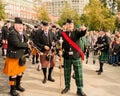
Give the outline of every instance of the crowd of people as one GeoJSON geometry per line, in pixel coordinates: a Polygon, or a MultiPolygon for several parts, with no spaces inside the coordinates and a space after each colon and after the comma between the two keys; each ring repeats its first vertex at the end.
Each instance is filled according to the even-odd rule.
{"type": "MultiPolygon", "coordinates": [[[[31,56],[32,64],[38,63],[38,67],[37,69],[39,72],[41,67],[43,74],[44,77],[42,83],[46,84],[48,80],[52,82],[55,82],[55,80],[52,75],[52,74],[54,70],[56,56],[60,57],[60,44],[62,44],[62,54],[63,62],[62,67],[60,66],[59,68],[64,68],[64,73],[65,87],[61,92],[61,94],[66,94],[70,89],[70,84],[72,65],[73,67],[74,72],[73,76],[75,80],[77,88],[77,93],[76,91],[77,96],[87,96],[83,91],[83,84],[82,63],[82,59],[83,61],[86,56],[86,65],[88,62],[89,56],[92,52],[93,57],[94,56],[99,53],[99,69],[95,71],[99,74],[100,76],[103,71],[103,67],[104,63],[108,63],[113,65],[114,66],[120,66],[120,33],[116,31],[114,34],[106,31],[103,29],[98,32],[96,31],[88,31],[86,27],[82,25],[75,29],[74,26],[74,21],[70,19],[67,19],[63,24],[61,28],[58,28],[55,24],[51,25],[47,22],[46,21],[42,21],[39,25],[34,25],[34,29],[28,30],[28,29],[26,25],[20,18],[16,17],[15,20],[14,24],[12,27],[10,21],[7,21],[1,29],[2,33],[2,56],[4,56],[5,62],[3,73],[8,75],[9,79],[10,91],[11,96],[19,96],[19,94],[16,90],[21,91],[19,92],[24,92],[25,90],[26,89],[21,86],[21,79],[25,70],[26,57],[30,58],[30,54],[32,57],[31,56]],[[62,38],[62,42],[60,42],[61,37],[62,38]]],[[[95,63],[95,60],[93,60],[93,63],[95,63]]]]}
{"type": "MultiPolygon", "coordinates": [[[[101,32],[92,31],[91,31],[86,34],[86,38],[87,42],[86,45],[88,49],[90,49],[89,53],[90,51],[90,53],[94,52],[95,47],[98,39],[98,37],[102,36],[100,35],[102,31],[103,34],[107,36],[109,44],[107,51],[108,55],[108,60],[105,62],[114,66],[120,66],[120,32],[118,31],[117,31],[114,33],[108,32],[104,30],[99,31],[101,32]],[[91,51],[92,49],[93,51],[91,51]]],[[[94,61],[93,63],[95,63],[94,61]]]]}

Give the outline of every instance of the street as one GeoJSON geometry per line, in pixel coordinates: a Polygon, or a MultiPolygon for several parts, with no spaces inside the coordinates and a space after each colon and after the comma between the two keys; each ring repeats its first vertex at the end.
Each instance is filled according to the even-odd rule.
{"type": "MultiPolygon", "coordinates": [[[[104,65],[104,73],[103,71],[102,75],[96,75],[98,74],[94,71],[98,69],[98,60],[95,65],[94,63],[93,65],[92,61],[92,57],[90,57],[87,65],[84,61],[83,68],[84,86],[83,90],[87,95],[88,96],[120,96],[120,67],[115,67],[111,65],[107,64],[104,65]]],[[[69,92],[65,94],[64,95],[60,94],[60,69],[58,68],[59,64],[60,63],[56,61],[57,64],[56,65],[54,69],[53,75],[52,75],[55,80],[55,82],[46,81],[48,82],[45,84],[42,83],[43,77],[42,71],[37,71],[37,64],[33,65],[29,59],[27,59],[27,67],[25,72],[24,73],[22,80],[22,85],[26,90],[25,92],[21,93],[19,91],[20,95],[21,96],[76,96],[76,93],[77,89],[75,83],[75,81],[72,77],[71,80],[71,87],[69,92]]],[[[2,56],[0,54],[0,96],[10,96],[9,93],[9,88],[8,77],[4,74],[2,74],[2,70],[4,65],[4,60],[2,56]]],[[[61,80],[62,85],[62,89],[64,88],[64,84],[63,69],[62,70],[62,82],[61,80]]]]}

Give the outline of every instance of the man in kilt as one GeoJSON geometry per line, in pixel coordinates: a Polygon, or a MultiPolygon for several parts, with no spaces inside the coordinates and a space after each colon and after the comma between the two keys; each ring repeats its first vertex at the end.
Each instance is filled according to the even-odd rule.
{"type": "Polygon", "coordinates": [[[71,68],[73,64],[73,66],[75,74],[75,79],[77,87],[77,95],[80,96],[86,96],[86,94],[84,94],[82,90],[83,84],[82,69],[82,63],[80,57],[81,59],[81,54],[76,50],[75,49],[70,43],[69,45],[69,41],[67,41],[63,35],[63,33],[65,33],[74,43],[80,47],[80,37],[84,36],[86,33],[86,28],[85,26],[81,26],[80,30],[74,30],[74,25],[72,20],[68,19],[67,20],[66,24],[67,28],[67,31],[65,32],[62,32],[63,39],[63,43],[62,46],[63,50],[64,66],[64,73],[65,85],[65,89],[63,89],[61,93],[63,94],[67,93],[70,89],[71,72],[71,68]]]}
{"type": "Polygon", "coordinates": [[[95,47],[96,45],[95,50],[98,51],[100,56],[99,57],[99,70],[96,70],[97,73],[98,71],[98,76],[99,74],[100,76],[103,71],[103,67],[104,63],[107,63],[108,61],[108,53],[110,41],[109,37],[106,35],[104,30],[101,30],[99,33],[100,36],[98,37],[95,47]]]}
{"type": "MultiPolygon", "coordinates": [[[[32,64],[35,64],[35,60],[36,58],[36,63],[39,63],[38,58],[39,58],[39,54],[38,54],[36,49],[34,48],[32,48],[31,52],[32,50],[31,54],[32,52],[32,64]]],[[[35,46],[36,43],[36,33],[38,29],[38,26],[36,25],[35,24],[34,28],[31,33],[31,39],[33,42],[35,46]]]]}
{"type": "Polygon", "coordinates": [[[57,39],[53,33],[49,30],[49,26],[48,22],[42,22],[43,26],[43,30],[41,30],[41,29],[37,31],[36,38],[36,43],[37,47],[38,47],[42,50],[40,50],[42,54],[40,56],[40,61],[42,66],[42,70],[44,75],[43,83],[44,85],[47,81],[47,79],[52,82],[56,81],[52,78],[52,75],[53,69],[55,65],[55,60],[54,62],[55,56],[54,56],[55,54],[51,47],[52,47],[53,44],[57,39]],[[47,68],[49,68],[48,77],[49,78],[47,78],[46,74],[47,76],[47,68]]]}
{"type": "Polygon", "coordinates": [[[4,26],[3,26],[1,30],[2,32],[2,39],[1,37],[3,45],[2,48],[2,54],[4,57],[5,58],[7,53],[8,41],[8,36],[10,32],[9,28],[11,27],[11,22],[8,20],[4,26]]]}
{"type": "Polygon", "coordinates": [[[8,49],[7,53],[4,67],[3,72],[3,73],[8,75],[9,77],[10,92],[11,96],[20,96],[18,95],[20,94],[15,91],[17,90],[21,92],[24,92],[25,90],[21,85],[21,80],[23,73],[24,72],[26,67],[25,68],[25,64],[24,66],[25,62],[24,63],[23,65],[20,65],[20,61],[19,63],[20,58],[24,55],[25,51],[28,47],[28,42],[27,44],[28,39],[27,34],[26,36],[23,32],[23,27],[22,20],[20,18],[16,17],[15,19],[14,30],[11,31],[8,37],[8,49]]]}

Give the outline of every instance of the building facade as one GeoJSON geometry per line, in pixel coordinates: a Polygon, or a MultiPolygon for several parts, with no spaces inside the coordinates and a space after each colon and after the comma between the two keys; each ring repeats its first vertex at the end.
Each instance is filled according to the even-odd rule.
{"type": "Polygon", "coordinates": [[[5,4],[6,4],[5,11],[7,14],[9,19],[14,19],[14,17],[20,17],[26,22],[34,21],[37,20],[38,14],[37,9],[34,7],[37,6],[38,7],[39,6],[38,2],[34,2],[34,0],[4,0],[5,4]]]}
{"type": "Polygon", "coordinates": [[[78,13],[78,14],[82,14],[83,12],[83,8],[84,10],[85,5],[89,3],[89,0],[52,0],[48,2],[46,2],[46,6],[49,13],[54,16],[60,16],[61,12],[60,13],[61,10],[59,9],[63,9],[65,6],[67,2],[71,7],[71,8],[75,9],[78,13]]]}
{"type": "Polygon", "coordinates": [[[79,14],[82,14],[84,8],[87,3],[89,3],[89,0],[49,0],[45,2],[41,3],[39,3],[39,0],[4,0],[5,4],[6,4],[5,11],[7,14],[9,19],[14,19],[14,17],[20,17],[25,21],[23,22],[32,23],[33,21],[37,21],[38,19],[38,7],[40,7],[43,3],[45,4],[50,17],[52,18],[50,19],[57,21],[57,20],[59,17],[61,13],[61,10],[59,9],[63,9],[65,6],[67,2],[71,7],[72,8],[76,10],[79,14]]]}

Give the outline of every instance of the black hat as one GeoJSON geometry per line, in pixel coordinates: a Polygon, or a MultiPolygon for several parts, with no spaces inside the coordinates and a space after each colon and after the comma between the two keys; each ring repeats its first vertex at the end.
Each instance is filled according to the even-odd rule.
{"type": "Polygon", "coordinates": [[[73,23],[73,20],[69,19],[67,19],[66,23],[73,23]]]}
{"type": "Polygon", "coordinates": [[[42,22],[43,26],[48,26],[48,22],[42,22]]]}
{"type": "Polygon", "coordinates": [[[15,23],[19,24],[23,24],[22,20],[18,17],[15,17],[15,23]]]}
{"type": "Polygon", "coordinates": [[[103,27],[100,31],[105,32],[106,31],[103,27]]]}
{"type": "Polygon", "coordinates": [[[52,25],[52,28],[56,28],[56,26],[54,25],[52,25]]]}
{"type": "Polygon", "coordinates": [[[8,21],[7,19],[6,23],[10,23],[9,19],[8,21]]]}
{"type": "Polygon", "coordinates": [[[65,21],[62,25],[66,25],[65,21]]]}
{"type": "Polygon", "coordinates": [[[38,26],[36,25],[34,25],[34,28],[38,28],[38,26]]]}

